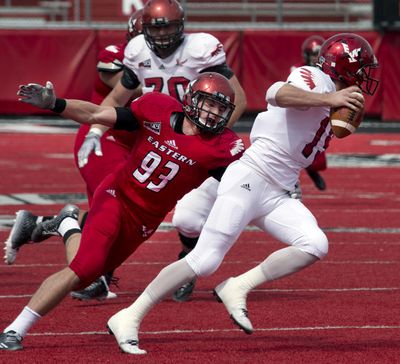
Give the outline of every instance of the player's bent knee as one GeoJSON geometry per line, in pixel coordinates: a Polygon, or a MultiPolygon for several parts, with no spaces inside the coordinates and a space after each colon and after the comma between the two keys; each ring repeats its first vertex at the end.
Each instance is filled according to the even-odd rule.
{"type": "Polygon", "coordinates": [[[221,254],[221,252],[215,249],[210,249],[205,253],[198,254],[195,250],[188,254],[185,258],[190,267],[191,267],[198,277],[205,277],[210,275],[214,273],[218,268],[221,265],[224,255],[221,254]]]}
{"type": "Polygon", "coordinates": [[[178,232],[187,237],[191,238],[198,237],[200,234],[202,227],[204,223],[202,217],[197,215],[196,213],[190,210],[184,209],[176,209],[172,219],[172,224],[178,231],[178,232]]]}
{"type": "Polygon", "coordinates": [[[329,247],[328,238],[322,230],[319,229],[310,234],[306,237],[304,242],[300,244],[296,244],[294,245],[322,260],[328,253],[329,247]]]}
{"type": "Polygon", "coordinates": [[[103,270],[104,264],[93,264],[93,261],[90,265],[88,264],[81,264],[74,259],[70,264],[69,267],[76,275],[78,277],[80,282],[79,285],[76,289],[82,289],[86,287],[103,274],[103,270]]]}

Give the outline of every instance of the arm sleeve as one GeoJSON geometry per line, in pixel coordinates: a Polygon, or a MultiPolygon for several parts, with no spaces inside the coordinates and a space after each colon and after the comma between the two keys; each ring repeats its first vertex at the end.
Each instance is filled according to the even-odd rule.
{"type": "Polygon", "coordinates": [[[136,75],[132,70],[127,67],[124,67],[123,70],[123,74],[121,80],[122,85],[126,88],[131,90],[135,89],[140,85],[140,81],[138,79],[136,75]]]}
{"type": "Polygon", "coordinates": [[[279,81],[277,82],[276,82],[268,88],[266,95],[266,100],[270,105],[277,106],[275,97],[277,93],[282,86],[286,84],[285,82],[279,81]]]}
{"type": "Polygon", "coordinates": [[[118,107],[115,108],[117,115],[116,122],[114,126],[115,131],[116,130],[121,130],[132,131],[136,130],[140,128],[140,124],[130,108],[118,107]]]}
{"type": "Polygon", "coordinates": [[[228,79],[230,79],[233,77],[234,73],[232,69],[225,63],[218,65],[209,67],[204,69],[200,71],[200,73],[207,72],[215,72],[220,74],[224,76],[228,79]]]}

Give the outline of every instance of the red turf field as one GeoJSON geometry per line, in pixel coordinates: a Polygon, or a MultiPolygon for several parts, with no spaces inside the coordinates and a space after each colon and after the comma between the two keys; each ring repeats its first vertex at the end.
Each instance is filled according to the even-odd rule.
{"type": "MultiPolygon", "coordinates": [[[[399,225],[400,197],[399,138],[397,134],[358,134],[331,144],[330,155],[363,153],[384,156],[383,161],[398,155],[393,165],[364,167],[362,159],[351,167],[332,167],[324,173],[328,187],[326,192],[316,192],[306,174],[302,176],[304,202],[313,212],[330,239],[330,252],[325,260],[298,274],[261,287],[249,296],[248,307],[256,332],[250,336],[244,334],[232,324],[222,305],[215,302],[210,292],[216,284],[231,275],[236,275],[253,266],[274,250],[283,246],[257,230],[244,232],[218,272],[199,282],[192,301],[181,304],[168,300],[160,304],[147,316],[141,328],[141,346],[149,351],[145,357],[135,357],[120,353],[114,339],[106,333],[105,323],[112,314],[131,303],[161,268],[176,258],[179,248],[175,231],[158,232],[133,255],[117,272],[121,287],[114,289],[119,298],[102,303],[83,303],[67,298],[57,309],[41,320],[24,340],[25,350],[20,352],[0,352],[0,363],[195,363],[394,363],[400,361],[400,229],[399,225]]],[[[1,174],[0,194],[83,192],[84,187],[71,159],[73,135],[0,134],[1,174]]],[[[25,246],[12,267],[0,262],[0,330],[8,325],[20,311],[43,278],[64,266],[62,243],[55,238],[41,244],[25,246]]],[[[0,205],[0,215],[7,220],[19,209],[26,208],[41,213],[55,213],[63,205],[0,205]]],[[[0,240],[4,241],[10,229],[3,227],[0,231],[0,240]]]]}

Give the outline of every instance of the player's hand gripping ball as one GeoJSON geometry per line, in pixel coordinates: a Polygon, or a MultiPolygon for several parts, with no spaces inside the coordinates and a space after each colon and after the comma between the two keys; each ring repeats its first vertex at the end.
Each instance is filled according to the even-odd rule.
{"type": "Polygon", "coordinates": [[[364,109],[359,109],[355,111],[347,107],[340,107],[338,108],[332,108],[331,110],[330,119],[332,131],[334,135],[338,138],[343,138],[355,132],[359,126],[363,119],[364,109]]]}

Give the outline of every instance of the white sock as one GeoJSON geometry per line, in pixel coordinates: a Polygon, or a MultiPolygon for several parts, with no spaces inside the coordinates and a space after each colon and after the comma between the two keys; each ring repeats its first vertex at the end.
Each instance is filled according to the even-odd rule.
{"type": "Polygon", "coordinates": [[[182,285],[192,280],[196,275],[184,258],[173,263],[161,270],[157,277],[152,281],[134,303],[126,309],[130,316],[135,318],[133,319],[138,326],[150,309],[163,299],[171,294],[182,285]]]}
{"type": "Polygon", "coordinates": [[[66,217],[61,223],[57,231],[58,231],[61,236],[63,237],[67,231],[74,229],[79,229],[80,231],[80,227],[77,220],[73,218],[69,217],[66,217]]]}
{"type": "Polygon", "coordinates": [[[238,288],[239,288],[245,291],[246,293],[250,291],[259,285],[267,281],[267,278],[264,273],[261,267],[261,265],[259,265],[239,276],[235,277],[236,280],[238,284],[238,288]]]}
{"type": "Polygon", "coordinates": [[[14,321],[3,331],[5,332],[10,331],[14,331],[18,333],[21,337],[24,337],[28,331],[40,317],[42,316],[32,310],[27,306],[24,307],[24,308],[14,321]]]}
{"type": "Polygon", "coordinates": [[[148,293],[146,289],[136,300],[134,303],[125,309],[128,316],[130,320],[132,318],[133,326],[138,328],[141,322],[145,316],[157,302],[152,299],[152,297],[148,293]]]}
{"type": "Polygon", "coordinates": [[[239,276],[235,277],[239,288],[245,291],[246,293],[265,282],[281,278],[294,273],[314,263],[318,258],[295,247],[291,246],[286,248],[276,251],[267,257],[261,264],[239,276]]]}
{"type": "Polygon", "coordinates": [[[284,277],[297,272],[303,269],[319,260],[316,256],[303,251],[293,246],[291,246],[286,248],[276,251],[267,257],[260,265],[261,268],[266,278],[266,281],[270,281],[284,277]]]}

